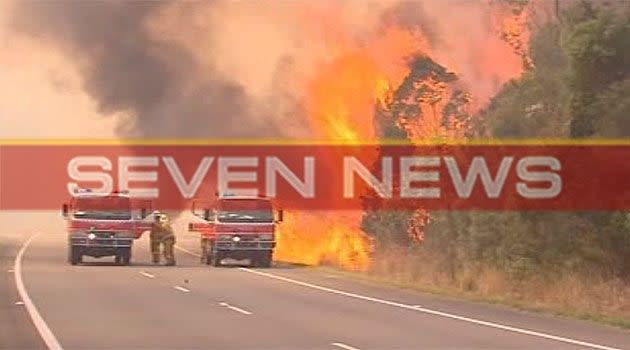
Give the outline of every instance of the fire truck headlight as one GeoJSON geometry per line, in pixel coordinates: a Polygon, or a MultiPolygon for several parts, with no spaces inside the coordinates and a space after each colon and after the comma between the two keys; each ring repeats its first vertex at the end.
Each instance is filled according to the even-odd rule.
{"type": "Polygon", "coordinates": [[[93,233],[89,233],[88,236],[88,238],[92,240],[96,238],[96,235],[93,233]]]}
{"type": "Polygon", "coordinates": [[[232,241],[237,242],[238,242],[242,239],[238,236],[234,236],[232,239],[232,241]]]}

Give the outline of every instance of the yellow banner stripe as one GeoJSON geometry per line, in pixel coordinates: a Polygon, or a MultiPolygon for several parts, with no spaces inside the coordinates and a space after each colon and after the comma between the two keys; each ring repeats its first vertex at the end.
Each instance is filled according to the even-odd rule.
{"type": "Polygon", "coordinates": [[[616,145],[625,146],[630,145],[630,139],[483,139],[461,140],[414,140],[410,141],[404,140],[384,140],[360,142],[352,142],[340,140],[303,140],[281,139],[222,139],[158,138],[147,138],[143,139],[0,139],[0,145],[48,146],[94,145],[111,146],[156,146],[165,145],[169,146],[222,145],[266,145],[270,146],[297,145],[327,145],[331,146],[338,145],[425,145],[429,146],[434,145],[510,145],[519,146],[561,145],[612,146],[616,145]]]}

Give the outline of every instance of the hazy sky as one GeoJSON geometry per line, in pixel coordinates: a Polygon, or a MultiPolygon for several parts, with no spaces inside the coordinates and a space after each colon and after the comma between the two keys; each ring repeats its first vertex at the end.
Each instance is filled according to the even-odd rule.
{"type": "Polygon", "coordinates": [[[55,48],[45,46],[29,37],[17,35],[8,28],[11,2],[0,0],[0,64],[3,68],[0,77],[0,138],[72,138],[89,137],[112,138],[115,134],[116,118],[103,118],[96,110],[96,105],[88,95],[82,91],[78,73],[75,66],[71,65],[55,48]]]}

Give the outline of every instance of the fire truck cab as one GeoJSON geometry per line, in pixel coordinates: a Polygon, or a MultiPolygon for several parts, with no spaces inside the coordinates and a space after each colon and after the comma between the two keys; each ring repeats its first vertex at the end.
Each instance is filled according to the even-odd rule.
{"type": "Polygon", "coordinates": [[[250,264],[259,267],[271,267],[274,249],[276,244],[275,237],[275,226],[282,221],[283,213],[281,209],[275,211],[270,199],[258,197],[220,196],[216,201],[213,208],[203,208],[193,203],[193,214],[202,219],[197,222],[190,222],[189,231],[201,233],[201,262],[214,266],[220,266],[223,259],[228,258],[241,260],[245,259],[249,260],[250,264]]]}
{"type": "Polygon", "coordinates": [[[116,265],[130,265],[133,241],[141,236],[143,232],[151,229],[151,222],[146,219],[149,207],[135,208],[128,193],[118,192],[107,194],[100,194],[87,190],[77,190],[69,203],[63,204],[62,213],[66,221],[68,244],[68,261],[72,266],[83,262],[83,256],[88,256],[98,258],[106,256],[114,256],[116,265]]]}

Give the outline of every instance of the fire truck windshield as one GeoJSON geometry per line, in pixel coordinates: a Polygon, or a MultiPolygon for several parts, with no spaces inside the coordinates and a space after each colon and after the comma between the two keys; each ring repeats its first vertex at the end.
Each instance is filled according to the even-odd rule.
{"type": "Polygon", "coordinates": [[[81,218],[103,220],[130,220],[132,216],[130,199],[126,197],[112,196],[105,197],[91,197],[75,198],[74,209],[74,217],[81,218]]]}
{"type": "Polygon", "coordinates": [[[218,204],[217,219],[221,222],[273,222],[273,212],[271,204],[269,200],[261,199],[221,199],[218,204]]]}

